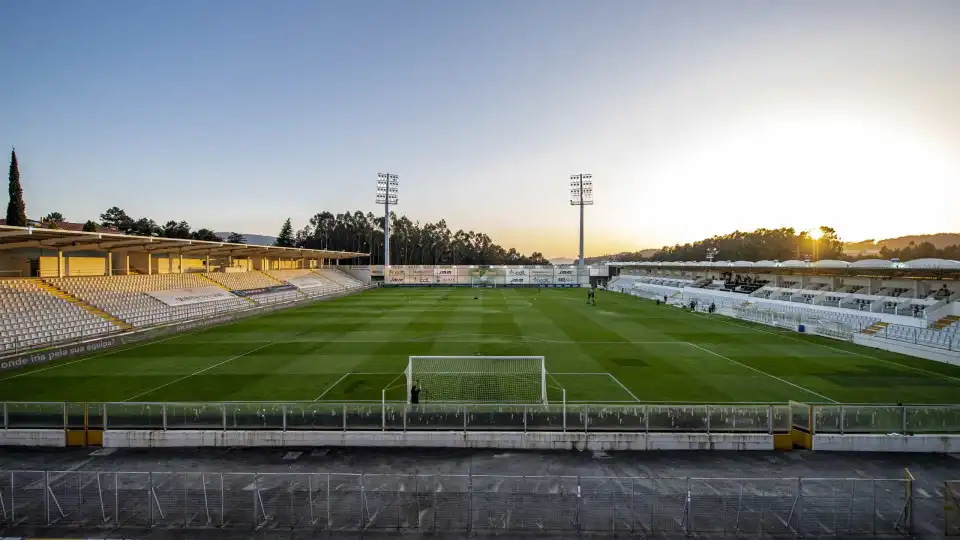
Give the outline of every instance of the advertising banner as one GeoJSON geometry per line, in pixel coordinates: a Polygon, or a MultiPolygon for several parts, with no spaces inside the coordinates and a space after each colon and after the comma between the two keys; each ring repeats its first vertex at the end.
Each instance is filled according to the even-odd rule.
{"type": "Polygon", "coordinates": [[[543,285],[554,284],[554,268],[538,268],[529,270],[529,282],[533,284],[543,285]]]}
{"type": "Polygon", "coordinates": [[[274,286],[242,290],[234,290],[233,293],[238,296],[245,297],[254,296],[262,294],[297,290],[297,287],[288,284],[274,286]]]}
{"type": "Polygon", "coordinates": [[[506,285],[525,285],[530,283],[530,273],[531,271],[524,268],[508,268],[506,272],[506,285]]]}
{"type": "Polygon", "coordinates": [[[405,283],[406,271],[404,267],[389,267],[386,271],[385,278],[385,282],[390,283],[395,283],[400,284],[405,283]]]}
{"type": "Polygon", "coordinates": [[[318,277],[291,277],[286,279],[286,281],[298,289],[308,289],[329,286],[330,283],[318,277]]]}
{"type": "Polygon", "coordinates": [[[170,306],[180,306],[197,304],[231,299],[235,297],[232,292],[217,286],[204,287],[155,291],[144,293],[170,306]]]}

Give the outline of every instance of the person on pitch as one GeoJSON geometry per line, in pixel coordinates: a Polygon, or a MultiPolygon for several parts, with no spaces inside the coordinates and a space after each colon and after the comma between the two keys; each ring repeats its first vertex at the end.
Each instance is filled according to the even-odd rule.
{"type": "Polygon", "coordinates": [[[591,287],[588,291],[587,300],[587,304],[591,304],[595,306],[595,290],[591,287]]]}
{"type": "Polygon", "coordinates": [[[410,404],[419,404],[419,396],[422,390],[420,386],[418,381],[415,381],[411,388],[410,393],[410,404]]]}

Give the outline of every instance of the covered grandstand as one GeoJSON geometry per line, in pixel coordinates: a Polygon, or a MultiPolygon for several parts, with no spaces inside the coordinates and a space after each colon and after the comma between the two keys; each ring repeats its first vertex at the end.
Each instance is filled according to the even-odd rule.
{"type": "Polygon", "coordinates": [[[819,334],[932,359],[960,362],[960,261],[933,259],[894,261],[867,259],[854,262],[832,260],[812,261],[720,261],[611,263],[621,273],[609,283],[612,290],[664,301],[676,305],[706,311],[711,305],[721,313],[756,322],[819,334]]]}
{"type": "Polygon", "coordinates": [[[363,275],[339,270],[339,260],[366,257],[363,253],[278,247],[50,229],[0,226],[0,357],[20,354],[26,351],[124,333],[142,329],[249,310],[262,306],[296,302],[362,289],[365,285],[363,275]]]}

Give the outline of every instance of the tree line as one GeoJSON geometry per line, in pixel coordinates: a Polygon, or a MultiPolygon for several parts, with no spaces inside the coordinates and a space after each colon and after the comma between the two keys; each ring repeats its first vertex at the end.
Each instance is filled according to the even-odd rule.
{"type": "Polygon", "coordinates": [[[776,229],[767,229],[763,228],[748,232],[738,230],[728,234],[720,235],[690,243],[667,246],[645,257],[640,252],[626,253],[603,257],[590,258],[591,262],[614,259],[621,261],[660,261],[664,262],[683,261],[707,261],[711,254],[716,261],[725,260],[731,261],[744,260],[750,261],[803,259],[807,257],[821,259],[836,259],[842,257],[843,244],[832,227],[821,226],[817,236],[808,231],[797,232],[794,228],[785,227],[776,229]]]}
{"type": "MultiPolygon", "coordinates": [[[[518,252],[515,248],[505,248],[495,243],[486,233],[460,230],[452,231],[443,218],[434,223],[413,221],[406,216],[390,212],[390,263],[400,265],[505,265],[549,265],[549,261],[538,251],[528,256],[518,252]]],[[[370,253],[369,264],[383,264],[384,231],[383,226],[383,217],[358,211],[336,214],[326,211],[315,214],[304,227],[293,233],[289,218],[278,236],[278,244],[313,249],[324,249],[370,253]]]]}
{"type": "Polygon", "coordinates": [[[679,261],[706,261],[712,253],[714,260],[738,261],[781,260],[815,258],[819,260],[830,259],[852,261],[868,258],[897,259],[905,261],[923,258],[937,258],[960,260],[960,245],[950,245],[939,249],[931,242],[915,243],[911,241],[906,247],[898,249],[881,247],[878,254],[847,255],[843,253],[844,245],[833,228],[822,225],[819,229],[819,235],[813,235],[808,231],[797,232],[794,228],[760,229],[749,232],[736,231],[725,235],[720,235],[690,243],[666,246],[652,253],[647,250],[643,252],[628,252],[585,259],[587,263],[614,260],[627,262],[642,261],[674,262],[679,261]]]}

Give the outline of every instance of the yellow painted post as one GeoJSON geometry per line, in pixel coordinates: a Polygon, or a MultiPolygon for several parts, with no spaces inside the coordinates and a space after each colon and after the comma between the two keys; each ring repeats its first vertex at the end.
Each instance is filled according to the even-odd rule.
{"type": "Polygon", "coordinates": [[[152,267],[153,263],[152,254],[151,252],[147,252],[147,256],[146,260],[147,264],[148,275],[152,275],[152,267]]]}
{"type": "Polygon", "coordinates": [[[63,252],[60,250],[58,250],[57,255],[57,277],[62,279],[64,272],[64,263],[63,252]]]}
{"type": "Polygon", "coordinates": [[[113,256],[112,252],[107,251],[107,273],[108,277],[113,275],[112,269],[113,263],[113,256]]]}

